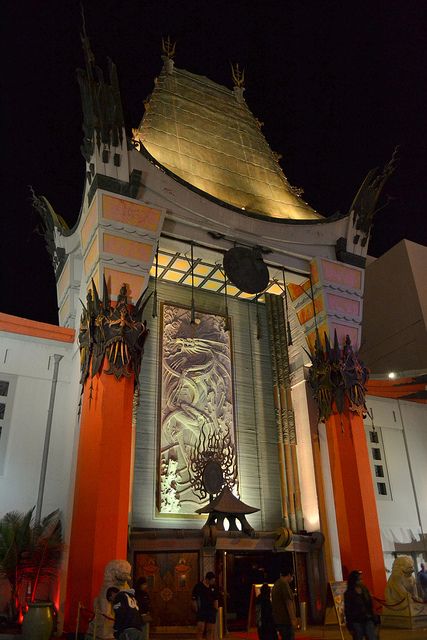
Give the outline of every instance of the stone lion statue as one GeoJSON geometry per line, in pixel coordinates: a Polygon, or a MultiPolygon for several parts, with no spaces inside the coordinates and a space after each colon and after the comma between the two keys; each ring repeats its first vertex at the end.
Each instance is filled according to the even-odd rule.
{"type": "Polygon", "coordinates": [[[408,592],[413,598],[417,598],[416,581],[414,575],[414,564],[412,558],[409,556],[398,556],[393,563],[391,574],[388,580],[385,592],[385,598],[387,603],[396,603],[407,597],[408,592]]]}
{"type": "Polygon", "coordinates": [[[391,574],[388,580],[385,592],[385,597],[386,603],[381,618],[383,626],[406,628],[418,628],[425,627],[427,623],[427,605],[423,605],[421,600],[417,597],[416,581],[414,575],[414,564],[412,558],[408,556],[398,556],[393,563],[391,574]]]}
{"type": "Polygon", "coordinates": [[[125,560],[112,560],[106,566],[104,572],[104,580],[98,595],[94,601],[94,608],[96,615],[89,625],[86,635],[86,640],[91,640],[93,637],[95,623],[96,625],[96,637],[105,640],[110,640],[114,638],[113,628],[114,620],[109,620],[104,617],[114,618],[114,614],[112,608],[112,604],[107,600],[106,595],[107,590],[111,587],[115,587],[120,590],[129,588],[131,579],[131,565],[125,560]]]}

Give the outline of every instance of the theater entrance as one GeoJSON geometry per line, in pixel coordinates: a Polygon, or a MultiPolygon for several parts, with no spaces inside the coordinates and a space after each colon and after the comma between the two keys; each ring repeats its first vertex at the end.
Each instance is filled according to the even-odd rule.
{"type": "MultiPolygon", "coordinates": [[[[299,603],[307,603],[308,624],[320,624],[323,618],[327,586],[322,551],[323,537],[320,533],[303,536],[296,536],[290,549],[277,550],[273,548],[274,540],[265,536],[261,539],[235,538],[224,535],[217,538],[217,548],[203,546],[203,540],[199,533],[171,537],[156,535],[146,531],[132,534],[131,551],[133,558],[133,574],[135,579],[142,575],[147,578],[151,604],[153,631],[171,633],[191,633],[194,629],[196,618],[191,606],[191,594],[194,586],[209,570],[215,572],[220,593],[221,618],[229,631],[245,631],[248,626],[252,586],[266,582],[270,584],[276,582],[282,568],[292,569],[296,579],[290,586],[296,590],[297,615],[299,615],[299,603]]],[[[250,627],[254,625],[253,609],[251,609],[252,618],[250,627]]]]}
{"type": "Polygon", "coordinates": [[[277,580],[283,567],[289,568],[295,572],[295,554],[291,552],[283,552],[279,553],[271,551],[257,552],[225,552],[218,552],[217,562],[222,569],[224,596],[224,617],[228,631],[239,631],[247,629],[252,585],[266,582],[272,584],[277,580]]]}

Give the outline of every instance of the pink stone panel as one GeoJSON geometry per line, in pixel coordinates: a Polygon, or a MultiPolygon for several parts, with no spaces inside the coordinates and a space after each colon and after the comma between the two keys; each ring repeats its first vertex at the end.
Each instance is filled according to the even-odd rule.
{"type": "Polygon", "coordinates": [[[152,252],[152,244],[144,243],[109,234],[104,234],[103,241],[103,246],[104,252],[121,256],[134,260],[148,263],[150,260],[152,252]]]}
{"type": "Polygon", "coordinates": [[[127,284],[128,298],[129,302],[135,303],[142,293],[146,280],[146,276],[123,272],[106,267],[104,270],[104,274],[107,284],[108,290],[113,299],[116,299],[123,284],[127,284]]]}
{"type": "Polygon", "coordinates": [[[87,246],[89,242],[94,228],[97,222],[97,199],[95,198],[90,206],[88,214],[84,223],[81,231],[82,247],[84,251],[87,246]]]}
{"type": "Polygon", "coordinates": [[[104,194],[102,198],[103,210],[103,216],[105,219],[118,221],[128,225],[134,226],[154,232],[158,230],[161,218],[161,212],[156,209],[140,204],[121,199],[116,197],[104,194]]]}
{"type": "Polygon", "coordinates": [[[90,247],[84,259],[84,269],[86,276],[88,276],[92,268],[95,264],[99,258],[98,234],[96,234],[90,247]]]}
{"type": "Polygon", "coordinates": [[[102,291],[102,288],[100,284],[100,271],[99,266],[97,266],[92,275],[91,280],[93,280],[97,289],[98,292],[102,291]]]}
{"type": "Polygon", "coordinates": [[[349,318],[359,318],[361,313],[361,301],[348,298],[339,295],[327,293],[326,298],[327,312],[339,315],[343,315],[349,318]]]}
{"type": "MultiPolygon", "coordinates": [[[[341,348],[343,346],[347,335],[350,336],[352,346],[355,351],[360,347],[360,327],[356,326],[346,325],[330,321],[329,323],[323,322],[318,325],[318,332],[322,346],[325,347],[325,342],[324,338],[325,332],[328,336],[330,341],[332,342],[334,338],[334,333],[336,329],[338,341],[341,348]]],[[[316,332],[314,328],[311,332],[306,333],[306,339],[311,353],[313,354],[316,337],[316,332]]]]}
{"type": "Polygon", "coordinates": [[[344,287],[353,289],[360,290],[362,286],[362,272],[358,269],[341,263],[328,261],[321,259],[321,265],[323,273],[323,280],[329,283],[344,286],[344,287]]]}
{"type": "Polygon", "coordinates": [[[342,347],[345,341],[346,336],[349,335],[353,349],[356,350],[360,347],[360,328],[356,326],[350,326],[342,324],[335,322],[330,322],[330,338],[333,339],[335,329],[336,330],[339,344],[342,347]]]}

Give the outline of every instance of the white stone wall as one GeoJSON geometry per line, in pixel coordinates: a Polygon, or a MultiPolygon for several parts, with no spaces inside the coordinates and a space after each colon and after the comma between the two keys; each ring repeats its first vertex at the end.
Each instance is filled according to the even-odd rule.
{"type": "Polygon", "coordinates": [[[423,532],[427,533],[427,405],[413,402],[400,400],[399,405],[402,420],[404,428],[414,484],[414,490],[416,495],[423,532]]]}
{"type": "Polygon", "coordinates": [[[0,379],[10,379],[14,381],[14,391],[12,407],[8,407],[10,412],[9,429],[3,467],[0,477],[0,517],[10,510],[26,511],[36,505],[53,372],[53,354],[59,354],[64,357],[59,364],[58,379],[54,409],[44,495],[42,515],[46,515],[57,508],[61,509],[66,530],[72,503],[72,494],[74,486],[73,460],[77,419],[78,389],[78,357],[75,345],[53,340],[0,332],[0,379]]]}
{"type": "MultiPolygon", "coordinates": [[[[427,476],[426,472],[427,448],[427,405],[407,401],[367,396],[367,406],[373,413],[373,422],[375,429],[380,431],[384,453],[384,458],[390,489],[389,495],[383,496],[377,495],[377,505],[384,552],[389,553],[395,550],[397,545],[406,544],[408,552],[420,536],[421,528],[425,534],[427,527],[427,476]]],[[[372,422],[368,417],[364,422],[367,429],[372,429],[372,422]]],[[[376,481],[374,476],[374,487],[376,481]]]]}

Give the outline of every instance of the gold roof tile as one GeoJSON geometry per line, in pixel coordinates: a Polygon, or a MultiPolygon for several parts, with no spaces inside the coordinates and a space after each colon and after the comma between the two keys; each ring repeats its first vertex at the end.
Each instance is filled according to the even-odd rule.
{"type": "Polygon", "coordinates": [[[224,202],[249,212],[259,213],[268,217],[306,220],[323,218],[294,193],[261,131],[257,122],[244,101],[238,100],[232,91],[208,79],[174,67],[172,74],[164,68],[157,81],[138,131],[137,136],[149,153],[162,165],[179,177],[200,190],[224,202]]]}

